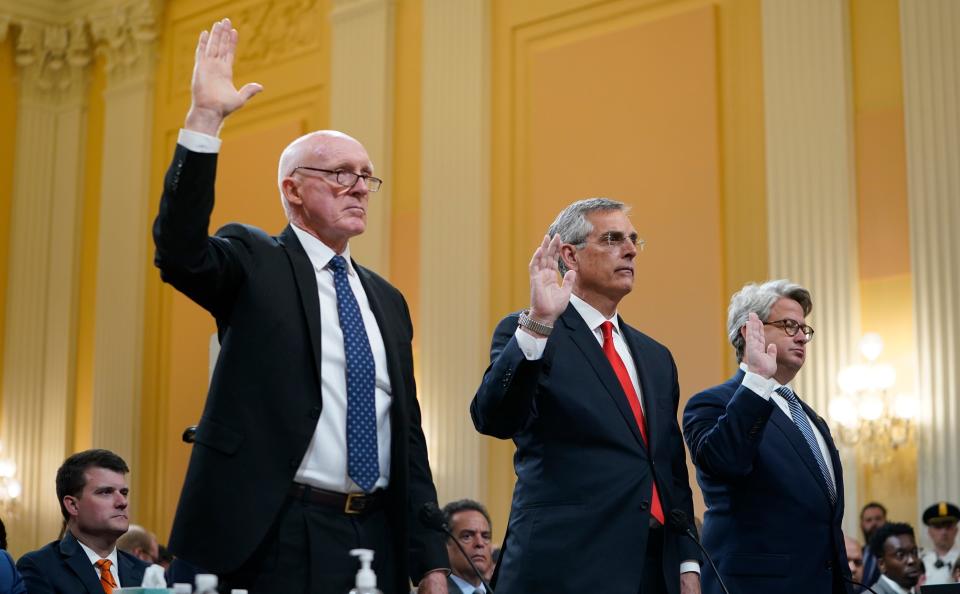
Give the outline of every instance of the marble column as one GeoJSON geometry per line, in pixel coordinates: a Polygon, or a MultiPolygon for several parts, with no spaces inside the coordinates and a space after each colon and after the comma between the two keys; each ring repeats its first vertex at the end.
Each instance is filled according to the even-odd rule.
{"type": "MultiPolygon", "coordinates": [[[[14,18],[15,61],[19,69],[16,144],[10,232],[10,258],[4,333],[2,436],[7,454],[15,460],[23,490],[16,520],[8,523],[9,538],[16,554],[55,538],[61,522],[53,478],[71,443],[70,415],[75,382],[81,210],[84,163],[86,69],[90,61],[89,39],[82,24],[60,25],[14,18]]],[[[4,28],[12,21],[7,16],[4,28]]]]}
{"type": "Polygon", "coordinates": [[[956,503],[960,497],[960,409],[957,405],[960,382],[960,236],[957,231],[960,226],[960,5],[954,0],[901,0],[901,28],[911,261],[913,273],[919,395],[921,403],[918,462],[918,517],[929,503],[945,499],[956,503]]]}
{"type": "MultiPolygon", "coordinates": [[[[857,263],[849,23],[847,0],[763,0],[764,104],[766,124],[767,194],[770,278],[787,277],[811,290],[814,308],[808,320],[817,330],[808,359],[796,382],[799,394],[826,419],[829,400],[837,392],[836,379],[838,370],[854,361],[859,330],[858,268],[857,263]]],[[[857,465],[852,451],[843,452],[846,509],[844,527],[852,534],[857,534],[857,465]]]]}
{"type": "Polygon", "coordinates": [[[489,357],[488,297],[489,282],[487,250],[478,248],[489,244],[490,176],[489,145],[489,6],[485,0],[423,0],[422,154],[421,169],[421,303],[420,340],[422,357],[420,379],[426,431],[441,502],[464,497],[483,499],[486,493],[486,447],[471,423],[468,407],[489,357]]]}

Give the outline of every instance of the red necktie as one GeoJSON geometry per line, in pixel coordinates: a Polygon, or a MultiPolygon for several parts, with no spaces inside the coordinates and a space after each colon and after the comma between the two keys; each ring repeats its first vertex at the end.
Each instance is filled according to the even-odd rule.
{"type": "MultiPolygon", "coordinates": [[[[609,321],[605,321],[601,326],[603,337],[603,351],[610,362],[625,393],[636,422],[639,428],[644,444],[648,446],[649,451],[645,419],[639,399],[628,372],[622,359],[615,348],[612,334],[613,324],[609,321]]],[[[651,515],[664,525],[665,519],[656,484],[654,481],[651,500],[651,515]]]]}
{"type": "Polygon", "coordinates": [[[100,570],[100,581],[105,593],[106,594],[112,594],[113,590],[117,586],[111,571],[110,572],[112,563],[109,559],[100,559],[94,564],[100,570]]]}

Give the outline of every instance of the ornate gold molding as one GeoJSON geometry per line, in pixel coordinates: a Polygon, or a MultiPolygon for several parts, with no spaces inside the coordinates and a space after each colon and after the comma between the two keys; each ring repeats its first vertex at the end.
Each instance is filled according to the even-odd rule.
{"type": "Polygon", "coordinates": [[[21,72],[22,93],[31,98],[59,100],[71,95],[75,96],[84,90],[86,68],[90,64],[92,56],[90,40],[82,22],[76,21],[68,25],[47,24],[34,21],[13,21],[16,31],[14,60],[21,72]]]}
{"type": "Polygon", "coordinates": [[[146,74],[153,65],[153,44],[157,36],[155,8],[150,0],[136,0],[117,6],[103,9],[91,14],[88,21],[91,34],[96,43],[96,52],[106,57],[105,66],[110,82],[119,82],[133,76],[146,74]]]}

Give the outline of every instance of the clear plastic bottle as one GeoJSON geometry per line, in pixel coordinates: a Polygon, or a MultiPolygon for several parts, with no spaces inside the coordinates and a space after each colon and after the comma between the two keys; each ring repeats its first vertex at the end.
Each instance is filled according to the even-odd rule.
{"type": "Polygon", "coordinates": [[[356,574],[355,587],[351,590],[349,594],[383,594],[377,587],[377,583],[376,576],[371,566],[374,555],[374,551],[367,549],[354,549],[350,551],[350,555],[358,557],[361,564],[361,567],[356,574]]]}

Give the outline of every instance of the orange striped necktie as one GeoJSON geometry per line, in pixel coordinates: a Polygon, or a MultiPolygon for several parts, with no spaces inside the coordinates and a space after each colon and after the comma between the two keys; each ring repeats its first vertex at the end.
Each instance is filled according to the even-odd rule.
{"type": "Polygon", "coordinates": [[[100,573],[100,583],[104,590],[105,594],[112,594],[113,591],[117,586],[116,582],[111,571],[112,562],[108,559],[100,559],[95,564],[100,573]]]}

